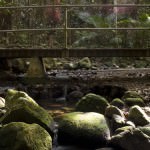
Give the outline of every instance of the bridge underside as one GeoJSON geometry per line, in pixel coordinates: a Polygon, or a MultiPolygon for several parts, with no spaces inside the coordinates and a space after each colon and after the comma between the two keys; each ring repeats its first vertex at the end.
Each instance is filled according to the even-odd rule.
{"type": "Polygon", "coordinates": [[[4,57],[9,58],[22,58],[41,57],[55,57],[53,58],[62,57],[150,57],[150,49],[148,48],[129,48],[131,49],[125,48],[118,48],[114,49],[110,48],[106,48],[86,49],[87,48],[81,49],[77,49],[79,48],[74,49],[70,48],[66,49],[65,48],[61,49],[49,49],[31,48],[27,48],[29,49],[23,48],[25,49],[19,48],[0,48],[0,58],[4,57]]]}

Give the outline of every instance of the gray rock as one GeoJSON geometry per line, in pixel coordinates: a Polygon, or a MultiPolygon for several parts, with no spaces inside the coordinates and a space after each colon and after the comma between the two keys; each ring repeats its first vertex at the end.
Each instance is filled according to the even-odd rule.
{"type": "Polygon", "coordinates": [[[142,108],[136,105],[132,107],[131,107],[129,111],[129,114],[128,119],[132,121],[132,123],[133,121],[135,125],[138,126],[142,126],[146,125],[150,123],[150,119],[146,113],[145,113],[143,109],[142,111],[142,108]]]}
{"type": "Polygon", "coordinates": [[[118,108],[115,106],[111,105],[107,107],[105,111],[105,116],[109,118],[113,118],[111,117],[115,114],[120,116],[124,118],[125,117],[122,111],[118,108]]]}
{"type": "Polygon", "coordinates": [[[89,58],[87,57],[85,57],[79,61],[78,64],[78,68],[82,68],[89,69],[92,67],[92,64],[89,58]]]}
{"type": "Polygon", "coordinates": [[[148,150],[150,146],[150,136],[146,134],[141,130],[137,128],[136,129],[126,130],[125,131],[120,133],[113,136],[112,135],[111,144],[112,145],[115,147],[117,147],[127,150],[148,150]]]}
{"type": "Polygon", "coordinates": [[[5,99],[1,97],[0,98],[0,109],[5,107],[5,99]]]}
{"type": "Polygon", "coordinates": [[[125,118],[120,116],[121,115],[116,115],[114,114],[112,118],[111,123],[110,122],[112,129],[112,131],[116,131],[115,130],[124,126],[125,126],[125,118]]]}
{"type": "Polygon", "coordinates": [[[0,109],[0,117],[2,117],[6,112],[6,110],[4,109],[0,109]]]}

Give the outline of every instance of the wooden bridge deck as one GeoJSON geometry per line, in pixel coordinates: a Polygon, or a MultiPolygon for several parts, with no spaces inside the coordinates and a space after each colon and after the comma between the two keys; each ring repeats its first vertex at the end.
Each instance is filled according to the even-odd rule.
{"type": "Polygon", "coordinates": [[[0,48],[0,58],[4,57],[9,58],[22,58],[41,57],[53,57],[55,58],[60,57],[58,58],[67,57],[150,57],[150,48],[118,48],[114,49],[110,48],[98,48],[88,49],[84,48],[84,49],[73,48],[64,49],[66,48],[58,49],[49,49],[31,48],[0,48]]]}

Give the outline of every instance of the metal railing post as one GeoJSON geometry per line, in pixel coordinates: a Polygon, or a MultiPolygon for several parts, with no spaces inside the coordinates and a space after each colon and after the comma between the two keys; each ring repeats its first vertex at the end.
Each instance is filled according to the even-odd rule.
{"type": "Polygon", "coordinates": [[[63,46],[65,46],[63,54],[62,58],[63,57],[69,57],[68,43],[68,9],[66,6],[65,11],[65,24],[64,28],[65,36],[65,45],[63,46]]]}

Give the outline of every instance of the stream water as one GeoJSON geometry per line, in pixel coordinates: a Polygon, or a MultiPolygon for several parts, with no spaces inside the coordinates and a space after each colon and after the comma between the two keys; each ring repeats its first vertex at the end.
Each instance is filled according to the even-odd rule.
{"type": "Polygon", "coordinates": [[[58,123],[56,122],[54,122],[52,126],[52,129],[54,133],[53,141],[53,145],[52,150],[91,150],[91,149],[80,147],[79,147],[72,145],[64,145],[66,146],[62,145],[59,145],[58,140],[58,123]]]}

